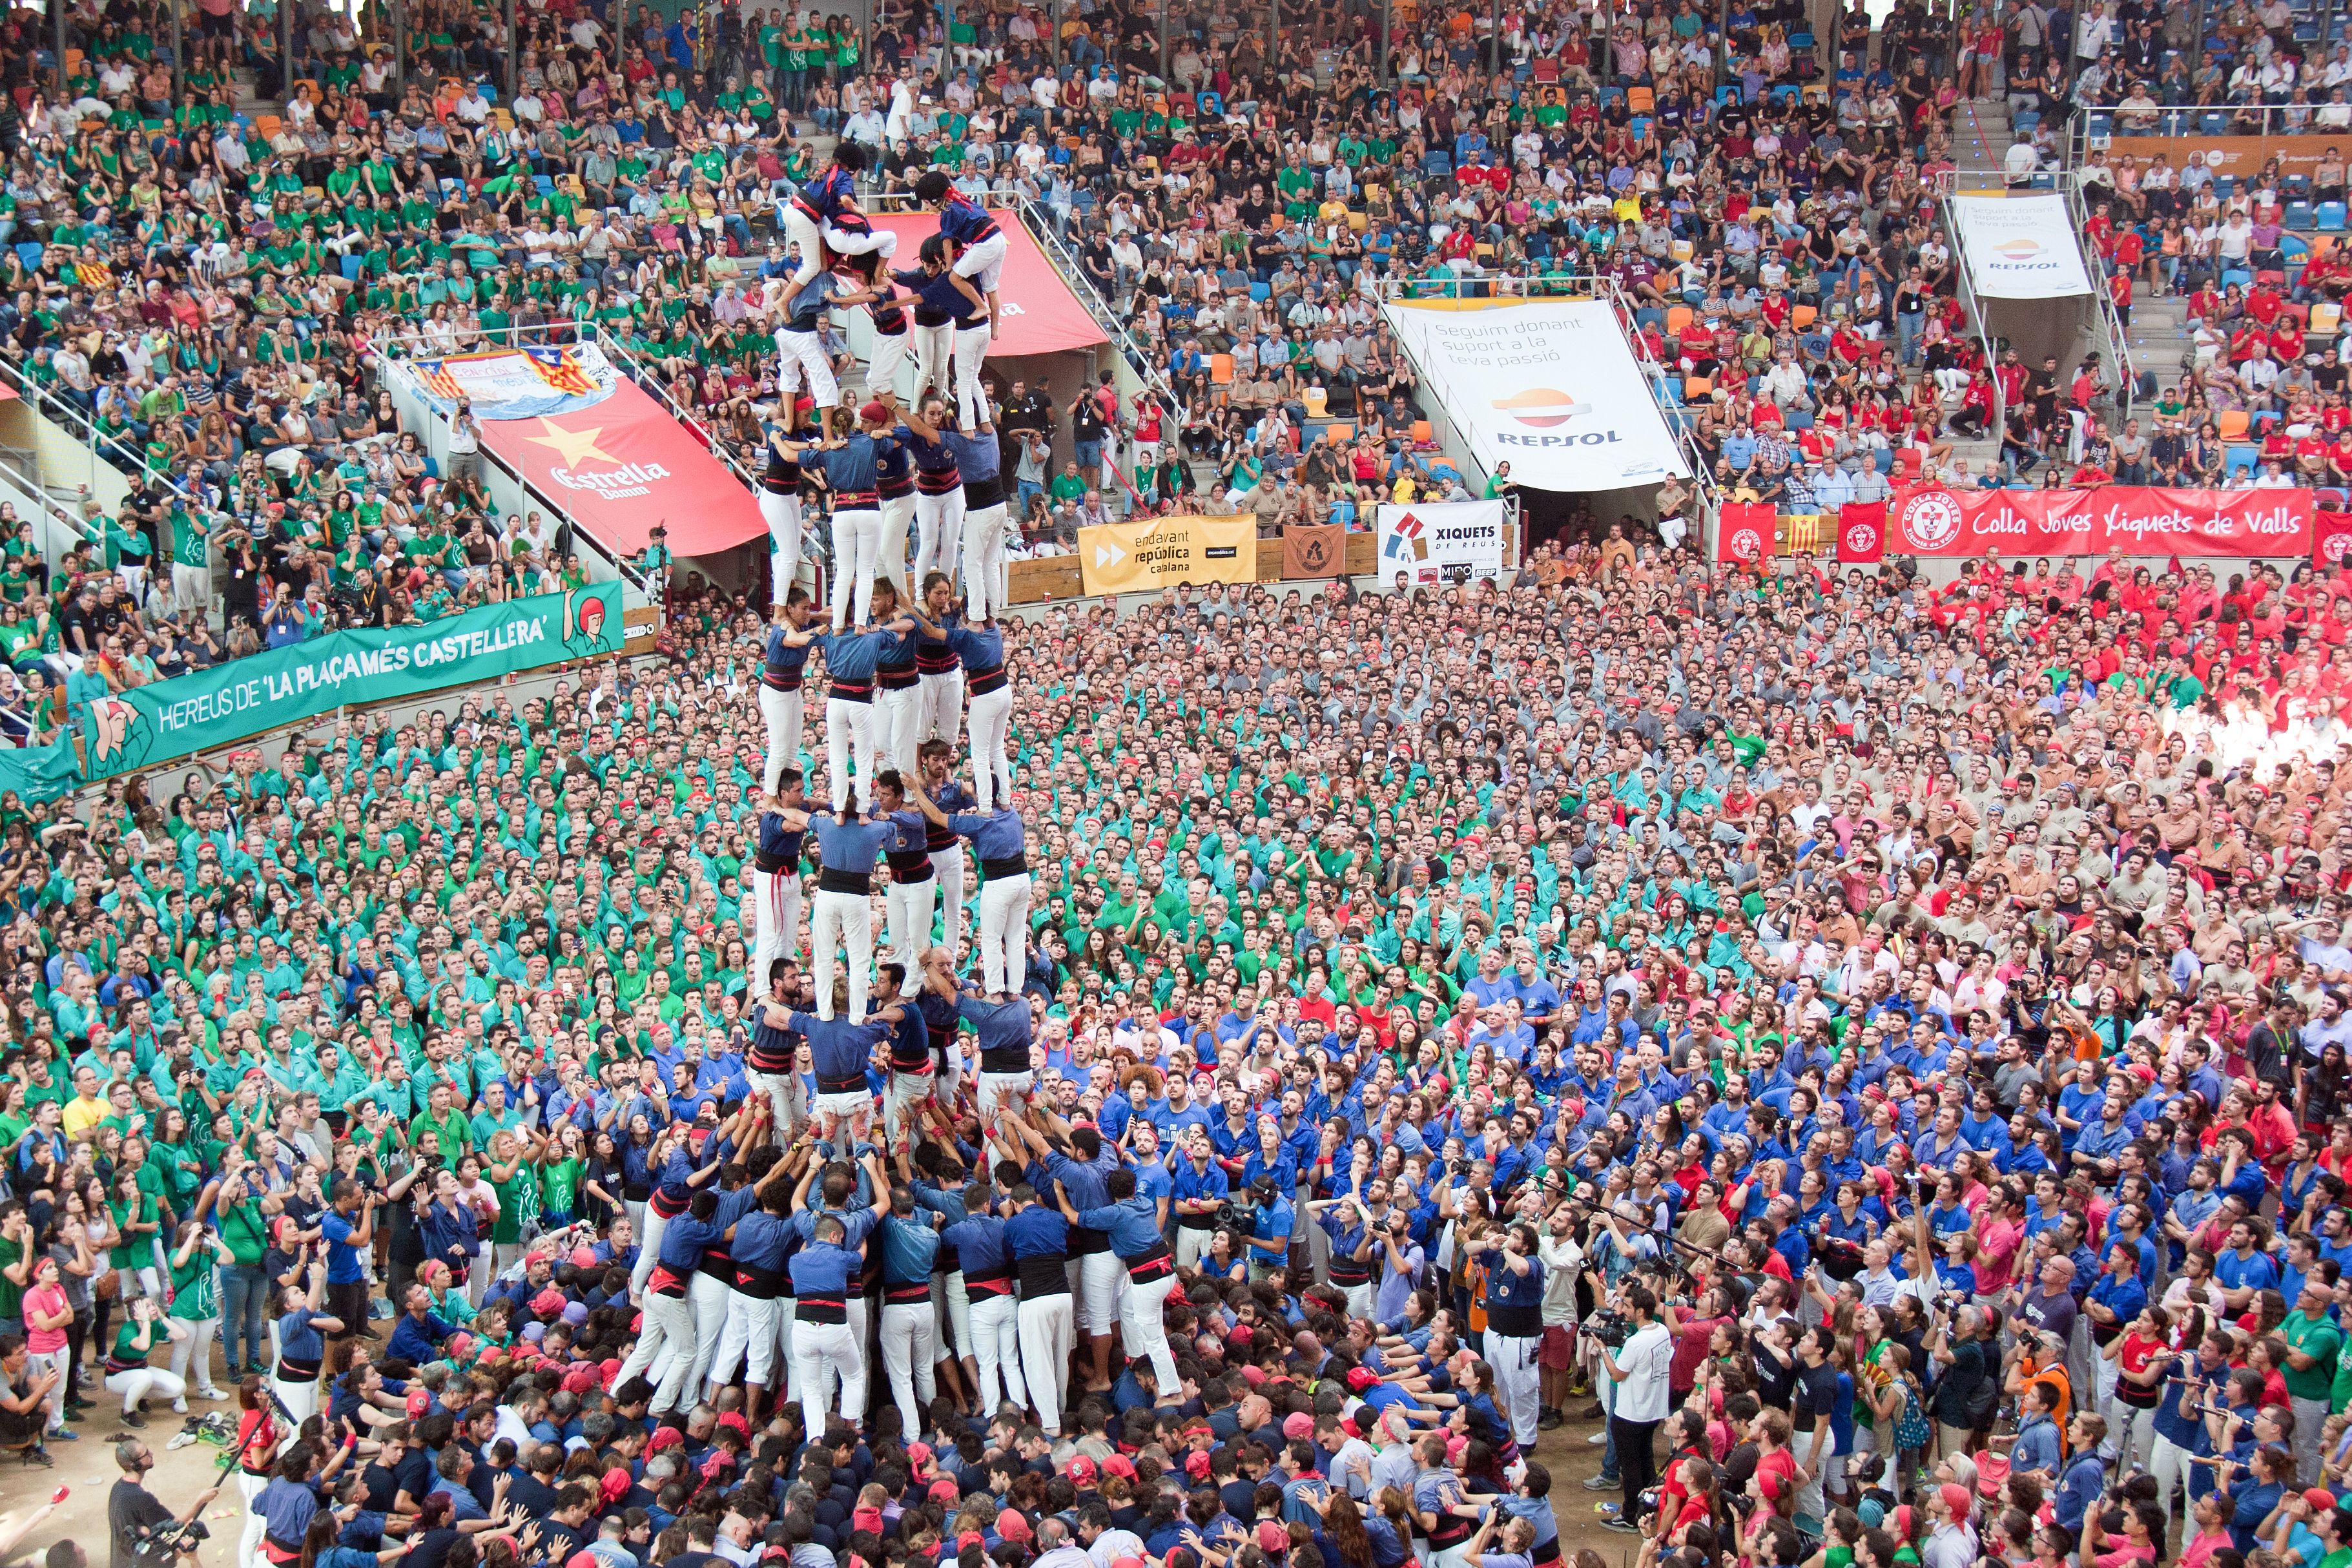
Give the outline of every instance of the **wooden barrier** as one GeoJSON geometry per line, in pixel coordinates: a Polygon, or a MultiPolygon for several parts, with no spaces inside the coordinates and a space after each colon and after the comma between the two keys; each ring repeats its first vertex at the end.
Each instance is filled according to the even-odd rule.
{"type": "Polygon", "coordinates": [[[1020,604],[1074,599],[1084,596],[1078,557],[1070,554],[1036,559],[1015,560],[1007,563],[1010,602],[1020,604]]]}

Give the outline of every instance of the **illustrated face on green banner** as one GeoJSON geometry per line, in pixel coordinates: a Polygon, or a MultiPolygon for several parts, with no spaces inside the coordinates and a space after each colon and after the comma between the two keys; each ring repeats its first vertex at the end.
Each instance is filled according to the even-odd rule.
{"type": "Polygon", "coordinates": [[[89,703],[83,725],[89,777],[102,779],[222,746],[352,704],[402,698],[574,659],[616,653],[624,641],[619,584],[600,582],[565,594],[530,596],[419,626],[339,632],[89,703]]]}

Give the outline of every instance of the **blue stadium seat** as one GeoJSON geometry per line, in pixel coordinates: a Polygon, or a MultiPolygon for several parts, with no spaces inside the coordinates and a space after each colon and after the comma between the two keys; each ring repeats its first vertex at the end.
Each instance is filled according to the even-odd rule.
{"type": "Polygon", "coordinates": [[[2218,199],[2226,201],[2231,197],[2236,189],[2237,180],[2234,174],[2224,174],[2217,176],[2213,183],[2213,189],[2218,199]]]}
{"type": "Polygon", "coordinates": [[[2221,112],[2209,110],[2200,115],[2199,121],[2199,132],[2205,135],[2221,135],[2227,132],[2227,117],[2221,112]]]}
{"type": "Polygon", "coordinates": [[[2107,111],[2094,110],[2088,115],[2088,132],[2094,138],[2106,137],[2113,133],[2114,122],[2112,114],[2107,111]]]}
{"type": "Polygon", "coordinates": [[[2225,289],[2233,285],[2251,289],[2255,279],[2251,269],[2240,268],[2225,269],[2221,277],[2225,289]]]}
{"type": "Polygon", "coordinates": [[[2307,199],[2311,194],[2311,182],[2307,175],[2298,174],[2287,175],[2283,183],[2284,194],[2291,199],[2307,199]]]}
{"type": "Polygon", "coordinates": [[[2260,447],[2250,445],[2233,445],[2227,449],[2225,456],[2225,482],[2234,480],[2242,475],[2252,475],[2257,468],[2260,456],[2260,447]]]}
{"type": "MultiPolygon", "coordinates": [[[[2288,234],[2281,236],[2280,247],[2283,258],[2291,263],[2308,257],[2310,247],[2309,243],[2296,235],[2288,234]]],[[[2297,226],[2309,227],[2308,224],[2297,226]]]]}
{"type": "Polygon", "coordinates": [[[2311,203],[2306,200],[2291,200],[2286,205],[2284,222],[2285,227],[2292,229],[2310,229],[2314,223],[2314,210],[2311,203]]]}
{"type": "Polygon", "coordinates": [[[1813,34],[1808,29],[1801,29],[1790,35],[1787,41],[1792,50],[1814,48],[1816,41],[1813,34]]]}
{"type": "Polygon", "coordinates": [[[1726,84],[1717,89],[1714,101],[1719,106],[1740,103],[1743,100],[1742,90],[1738,84],[1726,84]]]}
{"type": "Polygon", "coordinates": [[[2039,128],[2042,117],[2037,110],[2028,109],[2019,110],[2014,119],[2013,128],[2017,132],[2029,134],[2039,128]]]}
{"type": "Polygon", "coordinates": [[[1422,172],[1426,176],[1433,178],[1450,178],[1454,171],[1451,156],[1443,152],[1432,151],[1424,154],[1422,164],[1422,172]]]}
{"type": "Polygon", "coordinates": [[[1270,299],[1271,291],[1270,283],[1254,280],[1250,286],[1250,293],[1253,302],[1264,302],[1270,299]]]}
{"type": "Polygon", "coordinates": [[[2347,205],[2339,201],[2320,203],[2316,209],[2316,227],[2320,233],[2341,233],[2347,229],[2347,205]]]}

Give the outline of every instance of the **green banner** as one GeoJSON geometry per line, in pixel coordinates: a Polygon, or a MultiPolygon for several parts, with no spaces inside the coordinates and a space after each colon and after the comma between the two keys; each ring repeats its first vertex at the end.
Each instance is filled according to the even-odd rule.
{"type": "Polygon", "coordinates": [[[616,653],[624,642],[620,584],[604,581],[567,594],[530,596],[417,626],[339,632],[90,702],[84,714],[89,779],[96,781],[233,743],[244,738],[332,711],[340,706],[407,697],[576,658],[616,653]]]}
{"type": "Polygon", "coordinates": [[[83,783],[79,761],[70,743],[63,742],[38,748],[0,750],[0,797],[13,794],[26,805],[38,805],[68,795],[83,783]]]}

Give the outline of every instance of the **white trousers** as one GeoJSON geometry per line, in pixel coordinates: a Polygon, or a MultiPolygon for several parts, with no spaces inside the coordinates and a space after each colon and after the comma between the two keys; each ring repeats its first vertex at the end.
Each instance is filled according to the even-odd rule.
{"type": "Polygon", "coordinates": [[[796,296],[823,270],[825,263],[824,235],[817,221],[792,200],[780,204],[779,210],[788,242],[798,249],[795,269],[784,286],[787,296],[796,296]]]}
{"type": "Polygon", "coordinates": [[[880,575],[889,581],[898,591],[898,602],[902,609],[917,602],[908,566],[908,546],[911,528],[917,516],[917,496],[911,493],[882,500],[877,550],[877,568],[880,575]]]}
{"type": "Polygon", "coordinates": [[[2186,1494],[2189,1478],[2191,1451],[2158,1434],[2154,1436],[2149,1471],[2159,1489],[2156,1503],[2168,1514],[2176,1488],[2186,1494]]]}
{"type": "MultiPolygon", "coordinates": [[[[667,1223],[667,1217],[655,1213],[649,1204],[634,1207],[631,1215],[639,1248],[638,1259],[632,1268],[630,1290],[633,1299],[642,1299],[646,1292],[646,1284],[656,1264],[659,1244],[667,1223]]],[[[650,1352],[646,1360],[650,1363],[650,1352]]]]}
{"type": "Polygon", "coordinates": [[[787,399],[799,393],[804,382],[819,411],[834,407],[839,402],[839,385],[819,333],[798,331],[780,327],[773,334],[779,354],[778,383],[781,395],[787,399]]]}
{"type": "Polygon", "coordinates": [[[887,889],[888,959],[905,966],[909,976],[915,975],[918,957],[930,943],[937,891],[937,878],[928,876],[914,881],[892,881],[887,889]]]}
{"type": "Polygon", "coordinates": [[[856,804],[861,814],[872,810],[872,776],[875,767],[875,726],[872,702],[829,697],[826,710],[829,799],[836,812],[849,795],[853,763],[856,804]]]}
{"type": "MultiPolygon", "coordinates": [[[[152,1394],[173,1399],[184,1398],[186,1385],[184,1379],[164,1368],[149,1365],[107,1375],[104,1384],[109,1390],[122,1396],[122,1408],[126,1413],[132,1412],[140,1400],[152,1394]]],[[[310,1384],[311,1404],[315,1409],[317,1384],[310,1384]]]]}
{"type": "Polygon", "coordinates": [[[911,1303],[885,1303],[880,1313],[880,1352],[892,1395],[902,1417],[902,1431],[911,1435],[925,1430],[921,1412],[937,1394],[934,1366],[938,1352],[938,1325],[929,1300],[911,1303]]]}
{"type": "Polygon", "coordinates": [[[832,1379],[838,1375],[841,1391],[840,1412],[845,1423],[862,1425],[866,1391],[866,1364],[852,1327],[845,1323],[817,1323],[796,1320],[792,1328],[793,1362],[806,1431],[822,1434],[826,1428],[827,1396],[832,1379]]]}
{"type": "Polygon", "coordinates": [[[236,1471],[237,1485],[247,1506],[247,1515],[236,1558],[237,1568],[259,1568],[267,1560],[261,1550],[267,1529],[266,1520],[256,1505],[268,1483],[268,1478],[250,1475],[240,1465],[236,1471]]]}
{"type": "Polygon", "coordinates": [[[884,514],[875,508],[847,508],[835,510],[832,517],[832,538],[835,559],[835,577],[831,600],[833,631],[838,633],[850,624],[865,625],[871,618],[873,585],[876,577],[884,514]]]}
{"type": "Polygon", "coordinates": [[[962,848],[959,846],[950,849],[933,853],[930,857],[940,891],[942,921],[941,944],[950,953],[958,953],[962,935],[963,910],[966,879],[966,862],[962,848]]]}
{"type": "Polygon", "coordinates": [[[946,1339],[942,1342],[939,1360],[950,1359],[959,1352],[968,1355],[971,1343],[970,1302],[961,1270],[953,1270],[946,1275],[934,1275],[932,1300],[935,1314],[945,1326],[946,1339]]]}
{"type": "Polygon", "coordinates": [[[1486,1340],[1489,1361],[1496,1371],[1497,1384],[1508,1407],[1513,1436],[1522,1449],[1531,1455],[1538,1438],[1540,1412],[1540,1385],[1538,1355],[1541,1337],[1507,1337],[1489,1332],[1486,1340]]]}
{"type": "Polygon", "coordinates": [[[650,1407],[656,1414],[679,1408],[694,1361],[697,1317],[692,1301],[686,1295],[673,1296],[648,1290],[642,1299],[643,1321],[639,1340],[615,1379],[615,1385],[655,1367],[667,1349],[668,1358],[650,1407]]]}
{"type": "Polygon", "coordinates": [[[916,738],[918,748],[924,741],[940,740],[953,749],[959,742],[962,727],[965,678],[960,667],[942,673],[923,675],[919,681],[919,700],[916,738]]]}
{"type": "Polygon", "coordinates": [[[916,1120],[916,1112],[925,1100],[932,1098],[937,1083],[935,1069],[914,1073],[893,1069],[889,1076],[883,1100],[886,1136],[894,1147],[905,1136],[910,1134],[916,1120]]]}
{"type": "Polygon", "coordinates": [[[739,1365],[745,1370],[745,1382],[765,1389],[774,1387],[772,1379],[777,1361],[782,1304],[777,1299],[761,1300],[730,1289],[725,1321],[708,1373],[711,1381],[721,1384],[731,1383],[739,1365]]]}
{"type": "Polygon", "coordinates": [[[782,769],[799,764],[799,752],[804,728],[805,697],[804,689],[780,689],[761,682],[759,688],[759,704],[766,733],[767,747],[762,777],[763,790],[772,794],[777,790],[782,769]]]}
{"type": "Polygon", "coordinates": [[[956,379],[956,397],[960,420],[967,430],[976,430],[992,417],[980,375],[992,341],[992,328],[984,321],[977,325],[954,330],[954,357],[956,379]]]}
{"type": "Polygon", "coordinates": [[[971,280],[983,296],[999,289],[1007,250],[1007,237],[1001,230],[997,233],[965,247],[952,265],[955,273],[971,280]]]}
{"type": "Polygon", "coordinates": [[[762,995],[774,962],[792,954],[799,928],[802,907],[801,877],[793,869],[765,874],[755,869],[747,872],[752,907],[753,950],[751,955],[752,991],[762,995]]]}
{"type": "Polygon", "coordinates": [[[1006,604],[1006,548],[1007,508],[1002,501],[966,512],[962,528],[961,560],[968,617],[975,622],[988,619],[1006,604]]]}
{"type": "Polygon", "coordinates": [[[799,573],[802,552],[803,510],[797,493],[773,491],[763,483],[753,487],[759,509],[772,538],[772,604],[782,605],[799,573]]]}
{"type": "Polygon", "coordinates": [[[189,616],[208,616],[211,605],[211,569],[209,565],[173,564],[172,571],[174,599],[181,610],[189,616]]]}
{"type": "Polygon", "coordinates": [[[1178,1268],[1192,1270],[1209,1254],[1215,1233],[1213,1229],[1179,1224],[1174,1234],[1174,1248],[1178,1268]]]}
{"type": "Polygon", "coordinates": [[[698,1400],[728,1319],[730,1301],[735,1293],[726,1281],[698,1271],[690,1280],[688,1300],[695,1316],[695,1341],[687,1356],[690,1368],[684,1396],[689,1405],[698,1400]]]}
{"type": "Polygon", "coordinates": [[[1023,1374],[1017,1302],[1013,1295],[982,1293],[970,1299],[971,1352],[977,1368],[977,1389],[981,1414],[992,1414],[1001,1399],[1024,1407],[1029,1402],[1023,1374]]]}
{"type": "Polygon", "coordinates": [[[1012,785],[1008,747],[1013,693],[1009,681],[993,690],[972,696],[969,704],[973,795],[980,813],[987,813],[1009,803],[1012,785]]]}
{"type": "Polygon", "coordinates": [[[1165,1300],[1178,1282],[1172,1273],[1145,1284],[1129,1283],[1120,1302],[1120,1320],[1126,1351],[1130,1359],[1149,1358],[1164,1390],[1179,1387],[1177,1365],[1166,1332],[1163,1314],[1165,1300]]]}
{"type": "Polygon", "coordinates": [[[942,494],[928,494],[919,490],[916,497],[916,548],[911,574],[919,590],[929,572],[940,571],[953,577],[960,551],[964,508],[962,492],[960,486],[942,494]]]}
{"type": "Polygon", "coordinates": [[[1074,1303],[1069,1294],[1062,1293],[1021,1301],[1018,1310],[1018,1329],[1022,1361],[1030,1400],[1038,1412],[1042,1429],[1050,1436],[1059,1435],[1067,1384],[1069,1357],[1074,1341],[1074,1303]]]}
{"type": "Polygon", "coordinates": [[[915,687],[877,690],[874,706],[877,768],[896,769],[905,777],[915,777],[921,714],[922,698],[919,679],[915,687]]]}
{"type": "Polygon", "coordinates": [[[1126,1268],[1114,1253],[1088,1254],[1078,1259],[1077,1319],[1079,1331],[1090,1337],[1108,1336],[1120,1323],[1120,1300],[1128,1286],[1126,1268]]]}
{"type": "Polygon", "coordinates": [[[998,1073],[982,1070],[977,1076],[976,1100],[980,1116],[983,1123],[992,1120],[997,1106],[1016,1096],[1025,1100],[1034,1089],[1034,1072],[998,1073]]]}
{"type": "Polygon", "coordinates": [[[807,1117],[803,1100],[801,1081],[795,1073],[773,1074],[752,1071],[746,1074],[747,1080],[754,1090],[763,1092],[769,1096],[776,1125],[787,1134],[796,1136],[807,1117]]]}
{"type": "Polygon", "coordinates": [[[1025,942],[1032,900],[1032,878],[1026,874],[986,880],[982,889],[979,905],[980,939],[984,990],[992,995],[1018,989],[1025,973],[1025,942]]]}
{"type": "Polygon", "coordinates": [[[952,393],[950,361],[953,341],[953,325],[944,321],[935,326],[914,325],[910,330],[914,337],[917,374],[915,395],[918,402],[930,390],[935,389],[944,397],[952,393]]]}
{"type": "Polygon", "coordinates": [[[910,331],[905,329],[893,333],[877,329],[873,336],[866,378],[869,397],[877,397],[886,390],[896,393],[899,374],[908,361],[910,331]]]}
{"type": "Polygon", "coordinates": [[[812,968],[819,1017],[832,1019],[832,999],[837,945],[847,946],[850,1019],[862,1021],[866,1014],[873,961],[873,935],[870,900],[866,895],[821,889],[814,893],[812,920],[812,968]]]}

